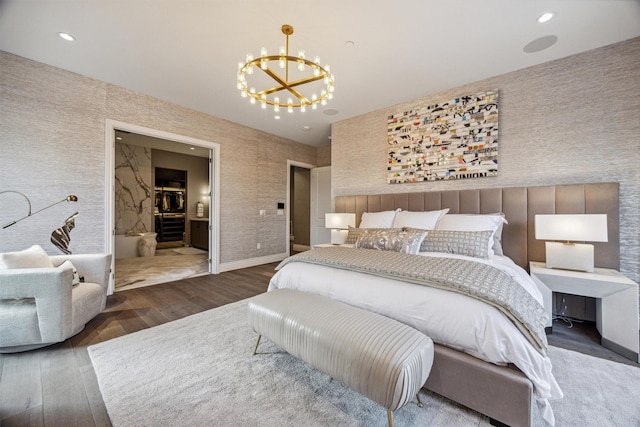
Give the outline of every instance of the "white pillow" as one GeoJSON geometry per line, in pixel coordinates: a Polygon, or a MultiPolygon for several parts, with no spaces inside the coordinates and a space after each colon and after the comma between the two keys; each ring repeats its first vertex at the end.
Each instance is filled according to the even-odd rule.
{"type": "Polygon", "coordinates": [[[73,286],[77,285],[80,283],[79,276],[78,272],[74,265],[69,260],[65,260],[62,264],[57,267],[57,268],[64,269],[72,269],[73,273],[73,278],[72,282],[73,286]]]}
{"type": "Polygon", "coordinates": [[[23,251],[4,253],[0,254],[0,270],[7,269],[36,268],[49,268],[53,267],[48,255],[39,245],[35,245],[23,251]]]}
{"type": "Polygon", "coordinates": [[[383,211],[381,212],[363,212],[359,228],[391,228],[397,211],[383,211]]]}
{"type": "Polygon", "coordinates": [[[503,224],[508,224],[502,213],[494,214],[446,214],[441,218],[436,227],[437,230],[470,231],[479,231],[490,230],[493,232],[489,241],[488,255],[492,256],[497,253],[501,255],[501,233],[503,224]]]}
{"type": "Polygon", "coordinates": [[[449,210],[448,207],[447,209],[423,212],[403,211],[396,213],[393,223],[393,228],[399,228],[408,227],[426,230],[434,230],[438,222],[449,210]]]}

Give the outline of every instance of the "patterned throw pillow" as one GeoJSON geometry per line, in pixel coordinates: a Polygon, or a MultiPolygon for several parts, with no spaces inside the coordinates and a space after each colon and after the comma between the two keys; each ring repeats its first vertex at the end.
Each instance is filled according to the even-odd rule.
{"type": "Polygon", "coordinates": [[[355,245],[356,241],[365,233],[370,232],[387,231],[391,230],[396,231],[402,231],[401,229],[379,228],[357,228],[349,226],[348,230],[348,234],[346,239],[345,244],[350,244],[355,245]]]}
{"type": "Polygon", "coordinates": [[[469,256],[479,258],[489,258],[488,248],[490,239],[492,240],[493,230],[477,231],[430,230],[420,246],[420,252],[438,252],[455,254],[469,256]]]}
{"type": "Polygon", "coordinates": [[[376,231],[372,229],[365,229],[360,238],[356,241],[355,248],[362,248],[392,251],[411,254],[416,254],[419,252],[422,242],[427,234],[425,231],[418,230],[412,231],[403,231],[399,229],[384,229],[376,231]]]}
{"type": "Polygon", "coordinates": [[[504,213],[496,213],[492,214],[447,214],[443,216],[436,226],[437,230],[475,231],[492,230],[494,233],[491,240],[488,243],[488,255],[503,255],[501,241],[503,225],[507,223],[504,213]]]}
{"type": "Polygon", "coordinates": [[[73,275],[72,284],[74,286],[78,285],[80,282],[80,280],[78,272],[74,265],[69,260],[65,260],[62,264],[58,266],[58,268],[63,269],[70,269],[73,271],[73,275]]]}

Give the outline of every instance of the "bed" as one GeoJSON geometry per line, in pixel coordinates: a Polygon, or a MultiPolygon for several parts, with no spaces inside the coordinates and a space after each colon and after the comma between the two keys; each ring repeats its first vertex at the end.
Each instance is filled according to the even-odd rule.
{"type": "MultiPolygon", "coordinates": [[[[453,294],[445,289],[434,289],[384,275],[350,271],[343,267],[304,262],[290,262],[286,260],[270,282],[269,289],[292,288],[320,294],[377,312],[407,323],[430,335],[436,344],[434,366],[424,387],[488,416],[494,425],[527,426],[532,425],[533,407],[537,405],[543,418],[553,425],[553,415],[549,401],[562,395],[551,373],[551,366],[543,348],[538,348],[507,319],[504,312],[465,295],[453,294]],[[481,343],[467,343],[478,337],[459,338],[455,332],[465,328],[465,322],[475,323],[478,317],[493,319],[481,324],[485,331],[481,343]],[[430,325],[423,324],[418,313],[422,304],[440,308],[443,316],[430,325]]],[[[500,264],[516,282],[527,284],[528,277],[526,272],[528,261],[544,261],[544,243],[533,238],[534,214],[573,213],[604,213],[608,215],[609,242],[596,243],[596,265],[608,268],[619,268],[618,183],[595,183],[595,184],[528,187],[350,196],[335,197],[335,212],[355,212],[358,222],[370,213],[399,212],[429,212],[446,211],[444,218],[469,214],[478,215],[503,214],[506,221],[502,226],[500,242],[501,255],[498,251],[481,260],[481,264],[500,264]]],[[[419,252],[432,258],[460,258],[465,262],[476,262],[475,256],[419,252]]],[[[537,300],[536,288],[526,292],[537,300]]],[[[420,228],[402,228],[417,233],[420,228]]],[[[366,246],[355,251],[373,251],[366,246]]],[[[490,242],[489,252],[496,246],[490,242]]]]}

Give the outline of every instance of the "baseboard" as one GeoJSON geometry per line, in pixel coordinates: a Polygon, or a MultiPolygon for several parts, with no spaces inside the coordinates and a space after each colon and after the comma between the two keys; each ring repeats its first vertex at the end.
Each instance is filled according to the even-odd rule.
{"type": "Polygon", "coordinates": [[[278,262],[283,260],[287,257],[287,253],[280,253],[266,256],[253,258],[237,261],[225,263],[221,263],[219,266],[219,272],[221,273],[226,271],[230,271],[239,269],[246,268],[269,263],[278,262]]]}

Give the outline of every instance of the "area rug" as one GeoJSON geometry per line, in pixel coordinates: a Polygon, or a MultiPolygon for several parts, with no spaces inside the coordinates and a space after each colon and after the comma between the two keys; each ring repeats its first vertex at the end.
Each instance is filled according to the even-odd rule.
{"type": "MultiPolygon", "coordinates": [[[[91,346],[89,352],[108,413],[114,426],[209,426],[214,425],[259,426],[387,426],[385,409],[286,353],[267,340],[263,340],[256,356],[251,356],[257,336],[247,325],[247,304],[245,300],[91,346]]],[[[550,352],[556,377],[565,394],[565,399],[552,402],[557,426],[623,426],[640,425],[640,368],[600,359],[570,351],[551,347],[550,352]]],[[[480,414],[423,389],[420,394],[424,408],[411,403],[394,412],[395,426],[489,426],[488,419],[480,414]]],[[[535,411],[534,426],[546,426],[535,411]]]]}

